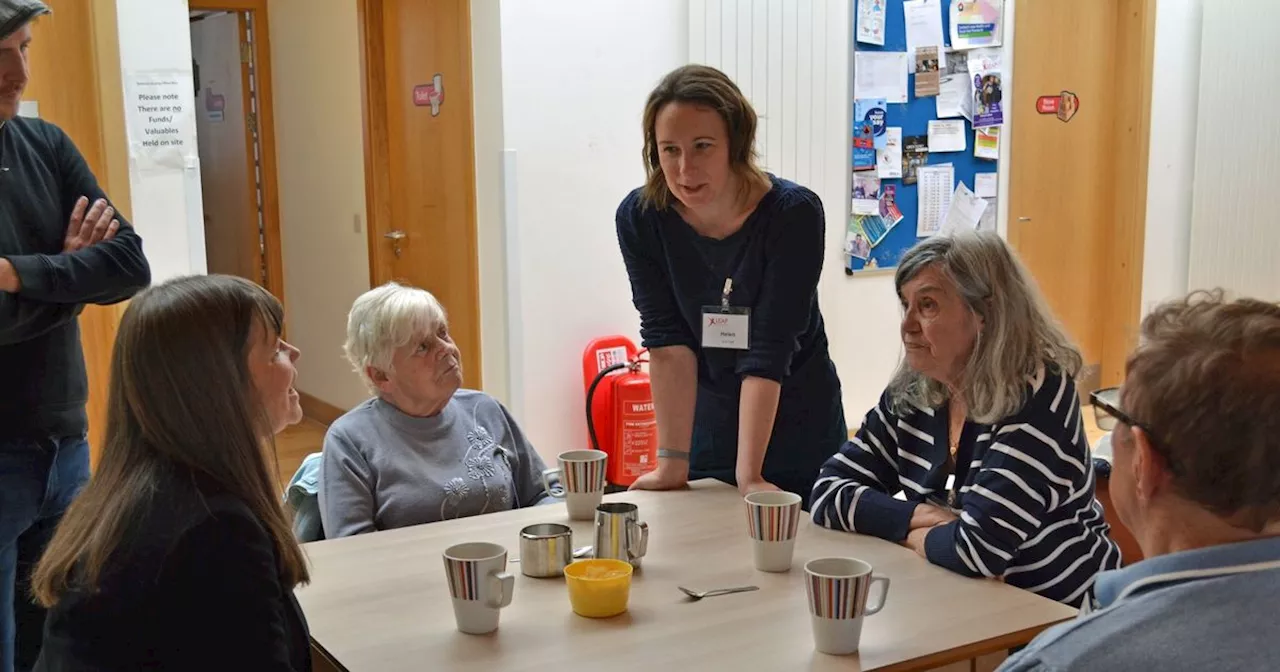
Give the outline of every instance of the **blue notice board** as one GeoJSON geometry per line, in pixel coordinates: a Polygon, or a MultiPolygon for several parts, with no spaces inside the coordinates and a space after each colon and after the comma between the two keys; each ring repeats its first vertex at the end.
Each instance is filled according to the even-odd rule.
{"type": "MultiPolygon", "coordinates": [[[[847,274],[895,268],[904,253],[917,242],[918,193],[916,184],[904,184],[902,179],[886,179],[881,180],[881,193],[888,186],[896,187],[896,204],[904,217],[869,251],[866,260],[848,254],[847,274]]],[[[915,93],[915,73],[908,75],[908,102],[904,104],[887,103],[884,126],[902,128],[904,151],[907,145],[906,138],[913,136],[927,136],[928,122],[937,118],[935,97],[916,98],[915,93]]],[[[997,171],[997,162],[974,157],[975,135],[970,121],[958,118],[965,122],[966,151],[928,154],[926,165],[950,163],[954,166],[955,180],[975,189],[975,175],[979,173],[993,173],[997,171]]],[[[903,52],[907,51],[903,0],[879,0],[885,3],[885,46],[856,42],[857,0],[850,0],[853,19],[853,50],[903,52]]],[[[938,0],[942,16],[944,40],[950,46],[950,5],[953,0],[938,0]]],[[[909,54],[908,59],[914,71],[915,54],[909,54]]],[[[850,195],[854,191],[850,172],[850,195]]],[[[989,209],[995,207],[994,199],[990,199],[989,209]]],[[[852,122],[855,127],[860,120],[853,117],[852,122]]],[[[871,170],[863,174],[875,175],[877,171],[871,170]]],[[[865,254],[865,247],[860,240],[859,245],[865,254]]],[[[850,54],[851,68],[855,59],[850,54]]],[[[851,138],[856,129],[851,128],[851,138]]]]}

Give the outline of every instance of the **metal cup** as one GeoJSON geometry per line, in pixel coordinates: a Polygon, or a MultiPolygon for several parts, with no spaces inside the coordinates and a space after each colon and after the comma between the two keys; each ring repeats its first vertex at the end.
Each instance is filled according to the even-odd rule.
{"type": "Polygon", "coordinates": [[[544,523],[527,526],[522,529],[520,535],[520,560],[521,572],[528,577],[542,578],[562,576],[564,568],[572,561],[573,548],[572,543],[572,530],[567,525],[544,523]]]}
{"type": "Polygon", "coordinates": [[[647,523],[638,520],[638,506],[630,503],[604,503],[596,508],[594,535],[594,553],[596,558],[609,558],[627,561],[636,569],[640,569],[641,559],[647,552],[648,532],[647,523]]]}

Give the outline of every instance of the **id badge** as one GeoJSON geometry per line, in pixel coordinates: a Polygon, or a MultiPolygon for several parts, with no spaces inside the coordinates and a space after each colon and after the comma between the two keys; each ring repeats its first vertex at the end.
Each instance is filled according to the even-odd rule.
{"type": "Polygon", "coordinates": [[[742,307],[705,306],[702,310],[702,347],[707,348],[715,348],[741,350],[748,350],[750,346],[750,309],[742,307]]]}

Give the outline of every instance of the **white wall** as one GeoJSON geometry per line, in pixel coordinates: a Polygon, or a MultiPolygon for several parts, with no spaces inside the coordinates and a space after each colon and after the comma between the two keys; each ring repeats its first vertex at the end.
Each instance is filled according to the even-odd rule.
{"type": "Polygon", "coordinates": [[[491,0],[471,0],[472,57],[476,182],[476,219],[479,260],[480,308],[483,388],[489,394],[511,406],[508,326],[507,257],[504,218],[503,150],[504,146],[503,111],[502,33],[500,4],[491,0]]]}
{"type": "Polygon", "coordinates": [[[298,388],[319,399],[345,410],[368,396],[361,382],[342,356],[347,312],[355,298],[369,288],[359,50],[356,3],[350,0],[269,0],[274,108],[287,326],[290,340],[302,351],[298,388]]]}
{"type": "Polygon", "coordinates": [[[687,3],[683,0],[563,0],[553,3],[513,1],[501,3],[504,143],[514,156],[514,172],[508,172],[507,222],[519,243],[507,250],[520,289],[512,309],[510,360],[513,404],[524,429],[544,456],[586,446],[581,375],[581,352],[591,338],[620,332],[638,340],[638,317],[630,300],[630,288],[616,243],[614,216],[622,197],[643,182],[641,115],[647,94],[665,73],[688,62],[687,3]]]}
{"type": "MultiPolygon", "coordinates": [[[[198,157],[182,169],[174,168],[156,172],[142,172],[131,157],[129,167],[133,223],[142,237],[154,282],[158,283],[177,276],[204,273],[206,269],[202,203],[198,157]]],[[[160,71],[184,75],[189,82],[192,74],[192,55],[188,30],[188,5],[186,0],[159,2],[152,0],[117,0],[117,8],[121,69],[126,88],[132,74],[160,71]]],[[[195,156],[197,146],[194,121],[181,139],[195,156]]],[[[195,112],[194,88],[186,88],[180,92],[182,106],[195,112]]],[[[125,109],[126,125],[132,111],[125,109]]]]}
{"type": "Polygon", "coordinates": [[[1280,102],[1280,63],[1273,58],[1258,58],[1256,45],[1275,42],[1274,30],[1280,22],[1280,2],[1224,2],[1204,14],[1200,68],[1207,76],[1200,78],[1191,215],[1192,219],[1188,271],[1189,285],[1200,288],[1223,287],[1233,293],[1271,301],[1280,300],[1280,264],[1276,260],[1280,236],[1275,214],[1275,185],[1280,173],[1280,130],[1275,123],[1275,111],[1280,102]]]}
{"type": "Polygon", "coordinates": [[[1201,36],[1205,0],[1161,0],[1157,5],[1152,81],[1152,105],[1150,121],[1150,151],[1142,294],[1141,304],[1145,312],[1158,302],[1185,294],[1188,290],[1188,273],[1201,61],[1201,36]]]}

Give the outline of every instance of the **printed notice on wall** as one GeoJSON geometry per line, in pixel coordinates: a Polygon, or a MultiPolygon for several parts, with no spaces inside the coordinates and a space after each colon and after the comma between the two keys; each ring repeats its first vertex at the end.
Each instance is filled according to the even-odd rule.
{"type": "Polygon", "coordinates": [[[191,73],[178,71],[141,71],[127,74],[125,85],[125,108],[130,156],[141,172],[161,172],[184,169],[188,158],[196,157],[193,80],[191,73]]]}

